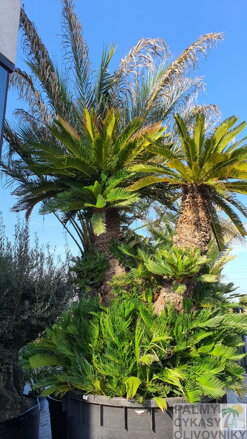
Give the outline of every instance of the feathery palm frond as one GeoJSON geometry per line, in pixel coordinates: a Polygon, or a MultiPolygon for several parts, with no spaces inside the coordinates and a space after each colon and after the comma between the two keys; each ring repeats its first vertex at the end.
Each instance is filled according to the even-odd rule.
{"type": "Polygon", "coordinates": [[[65,49],[65,57],[73,71],[75,79],[73,84],[75,89],[78,90],[81,108],[90,108],[92,101],[92,85],[91,80],[92,70],[89,58],[89,50],[86,42],[83,37],[81,24],[79,22],[74,10],[74,4],[73,0],[63,0],[63,8],[62,12],[63,22],[63,42],[65,49]]]}

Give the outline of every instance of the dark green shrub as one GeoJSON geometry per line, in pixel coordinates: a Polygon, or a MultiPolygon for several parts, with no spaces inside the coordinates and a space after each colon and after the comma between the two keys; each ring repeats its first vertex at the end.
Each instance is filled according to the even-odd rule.
{"type": "Polygon", "coordinates": [[[35,339],[48,325],[53,323],[70,302],[75,295],[75,290],[70,278],[68,258],[64,263],[55,260],[49,249],[40,248],[38,242],[31,249],[28,225],[19,223],[16,228],[14,242],[12,243],[7,239],[3,225],[0,226],[0,383],[0,405],[1,409],[0,420],[19,412],[23,407],[23,376],[18,366],[18,351],[27,343],[35,339]]]}
{"type": "Polygon", "coordinates": [[[86,294],[96,290],[95,289],[100,286],[104,279],[105,272],[108,266],[108,262],[104,253],[97,252],[91,249],[82,256],[73,259],[74,264],[70,270],[75,273],[74,281],[76,285],[80,288],[82,294],[86,294]]]}

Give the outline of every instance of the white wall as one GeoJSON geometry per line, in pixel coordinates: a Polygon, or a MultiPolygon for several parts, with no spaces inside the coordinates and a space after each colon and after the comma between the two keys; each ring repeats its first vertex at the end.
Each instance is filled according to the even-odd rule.
{"type": "Polygon", "coordinates": [[[17,43],[17,39],[19,24],[20,4],[20,0],[0,0],[0,54],[4,55],[11,63],[15,64],[16,52],[17,43]]]}

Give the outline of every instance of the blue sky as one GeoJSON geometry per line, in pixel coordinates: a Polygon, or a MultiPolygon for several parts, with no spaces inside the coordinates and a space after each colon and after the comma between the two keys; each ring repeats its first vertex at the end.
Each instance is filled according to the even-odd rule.
{"type": "MultiPolygon", "coordinates": [[[[81,0],[75,0],[76,10],[83,25],[84,35],[89,45],[91,58],[94,64],[98,63],[103,46],[114,42],[118,46],[115,58],[118,62],[138,40],[144,37],[154,38],[159,37],[165,40],[168,44],[174,57],[204,33],[213,32],[224,32],[224,41],[219,42],[218,46],[210,51],[207,59],[202,59],[195,74],[204,76],[204,80],[206,84],[206,92],[200,96],[200,103],[207,104],[211,103],[219,105],[223,118],[235,114],[242,120],[247,120],[246,104],[247,100],[247,59],[246,54],[247,32],[246,20],[247,16],[247,0],[208,0],[204,2],[199,2],[195,0],[176,0],[172,2],[164,0],[132,0],[118,1],[110,0],[85,2],[81,0]]],[[[55,55],[56,60],[61,63],[61,33],[60,20],[61,0],[44,0],[40,1],[24,0],[25,8],[29,16],[35,23],[50,53],[55,55]]],[[[35,211],[30,220],[31,231],[39,235],[40,241],[44,243],[49,242],[57,247],[58,252],[63,252],[65,241],[64,233],[56,219],[51,216],[41,217],[35,211]]],[[[234,246],[234,252],[237,256],[235,260],[229,263],[226,272],[228,279],[235,281],[236,285],[240,285],[240,292],[247,294],[247,274],[245,266],[247,255],[247,248],[238,246],[234,246]]],[[[16,222],[16,214],[9,212],[14,202],[8,190],[1,188],[1,194],[3,215],[9,237],[13,232],[13,227],[16,222]]],[[[11,122],[13,109],[22,106],[13,92],[9,94],[7,116],[11,122]]],[[[17,65],[24,69],[24,57],[19,43],[17,58],[17,65]]],[[[68,238],[71,249],[76,250],[68,238]]]]}

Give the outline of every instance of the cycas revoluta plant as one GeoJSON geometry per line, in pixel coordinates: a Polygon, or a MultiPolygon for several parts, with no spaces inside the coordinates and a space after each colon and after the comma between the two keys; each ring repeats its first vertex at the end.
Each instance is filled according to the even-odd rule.
{"type": "MultiPolygon", "coordinates": [[[[247,211],[244,205],[234,195],[247,193],[247,169],[246,165],[247,149],[246,145],[242,145],[245,139],[235,141],[235,136],[243,130],[247,123],[243,122],[234,127],[237,120],[235,116],[228,118],[215,128],[214,132],[208,135],[206,131],[204,114],[198,114],[195,119],[194,127],[192,134],[181,117],[178,113],[175,117],[180,140],[179,147],[176,151],[162,146],[151,146],[149,150],[165,159],[164,165],[159,172],[158,165],[155,173],[161,176],[148,176],[133,184],[129,190],[135,191],[147,186],[163,182],[180,190],[181,202],[181,213],[178,220],[174,240],[175,245],[182,248],[198,248],[205,255],[213,232],[220,249],[224,249],[223,232],[218,216],[218,209],[228,216],[238,231],[243,237],[247,234],[240,217],[236,214],[235,207],[246,219],[247,211]]],[[[137,171],[137,166],[132,169],[137,171]]]]}
{"type": "Polygon", "coordinates": [[[150,228],[151,237],[143,239],[133,236],[129,242],[118,244],[114,251],[118,258],[127,267],[127,272],[120,277],[114,278],[112,283],[115,294],[122,295],[131,294],[135,291],[138,296],[151,300],[155,302],[154,309],[156,314],[160,314],[166,302],[171,302],[181,311],[184,299],[190,299],[193,306],[222,306],[227,303],[227,294],[229,295],[234,291],[233,284],[226,284],[222,282],[222,271],[226,263],[235,257],[229,254],[232,249],[227,247],[221,253],[216,244],[212,241],[207,255],[201,255],[199,249],[184,249],[174,246],[172,230],[168,230],[162,231],[163,223],[158,226],[150,228]]]}
{"type": "MultiPolygon", "coordinates": [[[[125,188],[135,176],[127,169],[150,143],[154,142],[162,136],[164,129],[159,123],[142,128],[143,121],[139,118],[131,121],[123,130],[119,132],[119,114],[110,109],[102,122],[96,118],[95,112],[84,111],[82,123],[83,134],[79,135],[75,129],[66,121],[60,118],[56,121],[56,125],[48,128],[54,137],[50,140],[38,139],[30,129],[21,129],[27,142],[21,146],[22,153],[25,157],[25,164],[20,171],[17,167],[6,169],[6,173],[20,182],[14,192],[20,198],[14,210],[26,210],[28,217],[36,203],[42,203],[41,213],[62,212],[66,213],[77,212],[83,212],[92,226],[92,243],[96,251],[101,251],[107,256],[109,267],[106,272],[105,277],[106,282],[121,269],[116,259],[111,255],[110,246],[112,239],[119,239],[120,233],[120,219],[119,212],[138,200],[138,194],[128,192],[125,188]]],[[[108,289],[106,285],[102,293],[107,294],[108,289]]]]}
{"type": "Polygon", "coordinates": [[[25,361],[33,368],[50,367],[50,374],[37,385],[49,387],[42,394],[64,394],[75,388],[87,393],[134,398],[142,402],[149,398],[153,398],[161,409],[166,409],[166,396],[182,396],[192,403],[200,401],[201,396],[220,398],[225,394],[227,389],[240,389],[243,368],[236,362],[244,356],[239,354],[238,347],[242,344],[240,335],[247,332],[247,316],[243,314],[226,314],[216,309],[207,309],[178,314],[173,306],[167,307],[159,317],[153,315],[152,307],[145,306],[141,301],[124,299],[113,302],[110,307],[100,309],[96,302],[84,301],[74,306],[69,312],[64,314],[60,321],[47,331],[44,337],[31,345],[25,361]]]}
{"type": "Polygon", "coordinates": [[[45,329],[47,325],[52,324],[65,308],[76,293],[71,281],[69,273],[68,260],[55,266],[54,255],[40,248],[37,243],[33,249],[30,245],[28,225],[19,225],[16,228],[14,241],[12,245],[6,237],[4,229],[1,224],[0,237],[0,306],[1,310],[0,317],[0,405],[1,409],[0,420],[19,414],[25,408],[27,403],[23,394],[23,375],[18,365],[18,350],[27,343],[33,340],[45,329]]]}
{"type": "MultiPolygon", "coordinates": [[[[104,203],[117,207],[117,203],[129,203],[131,196],[126,193],[122,187],[125,179],[122,174],[117,183],[109,182],[114,193],[113,199],[103,203],[101,197],[107,198],[108,193],[103,194],[108,178],[113,176],[113,168],[109,175],[99,175],[106,167],[105,161],[113,158],[112,163],[115,171],[125,167],[141,153],[140,145],[148,145],[154,124],[168,120],[175,110],[191,108],[191,97],[196,95],[201,86],[201,78],[191,79],[185,76],[187,71],[196,65],[199,55],[204,54],[222,38],[221,34],[205,34],[184,51],[175,61],[171,62],[169,50],[165,42],[159,39],[141,39],[121,61],[118,68],[114,72],[110,71],[109,65],[115,51],[113,47],[103,52],[100,67],[95,75],[89,59],[88,48],[81,31],[81,27],[75,14],[73,0],[64,0],[62,13],[63,21],[63,40],[68,68],[65,72],[59,72],[34,27],[22,9],[20,22],[24,38],[24,49],[28,55],[28,66],[31,71],[30,75],[17,69],[10,82],[18,89],[20,96],[28,102],[30,111],[16,110],[21,119],[20,126],[15,130],[6,125],[5,136],[11,150],[20,157],[10,165],[5,163],[3,170],[21,185],[15,193],[23,198],[16,209],[29,209],[37,202],[47,200],[48,195],[52,198],[56,198],[55,208],[75,214],[65,217],[69,219],[74,218],[73,226],[80,236],[80,225],[76,227],[75,216],[84,206],[83,202],[91,204],[91,212],[95,207],[96,213],[91,217],[95,230],[105,236],[106,242],[111,231],[119,228],[119,220],[115,218],[115,210],[106,212],[106,229],[102,224],[102,215],[95,215],[104,203]],[[130,132],[135,125],[131,135],[121,143],[115,135],[108,138],[108,132],[113,129],[110,122],[114,114],[118,116],[118,135],[130,132]],[[87,159],[92,158],[89,152],[82,161],[86,146],[81,149],[81,139],[86,137],[98,156],[90,166],[87,159]],[[48,166],[33,169],[34,164],[29,151],[34,148],[36,143],[37,161],[48,166]],[[84,186],[90,186],[87,191],[90,201],[85,198],[85,191],[80,193],[82,179],[84,186]],[[112,212],[113,229],[107,228],[107,217],[112,212]],[[68,197],[57,197],[58,193],[67,191],[68,197]],[[59,127],[54,127],[54,121],[59,117],[59,127]],[[31,182],[34,175],[37,187],[32,186],[31,182]],[[98,137],[99,126],[103,132],[101,138],[98,137]],[[82,125],[84,114],[88,124],[82,125]],[[73,182],[72,203],[69,202],[73,182]],[[54,151],[51,155],[51,144],[54,151]],[[94,167],[95,163],[97,168],[96,174],[94,167]]],[[[151,191],[144,196],[158,196],[151,191]]],[[[206,107],[205,111],[209,110],[214,108],[206,107]]],[[[163,195],[164,203],[167,198],[163,195]]]]}

